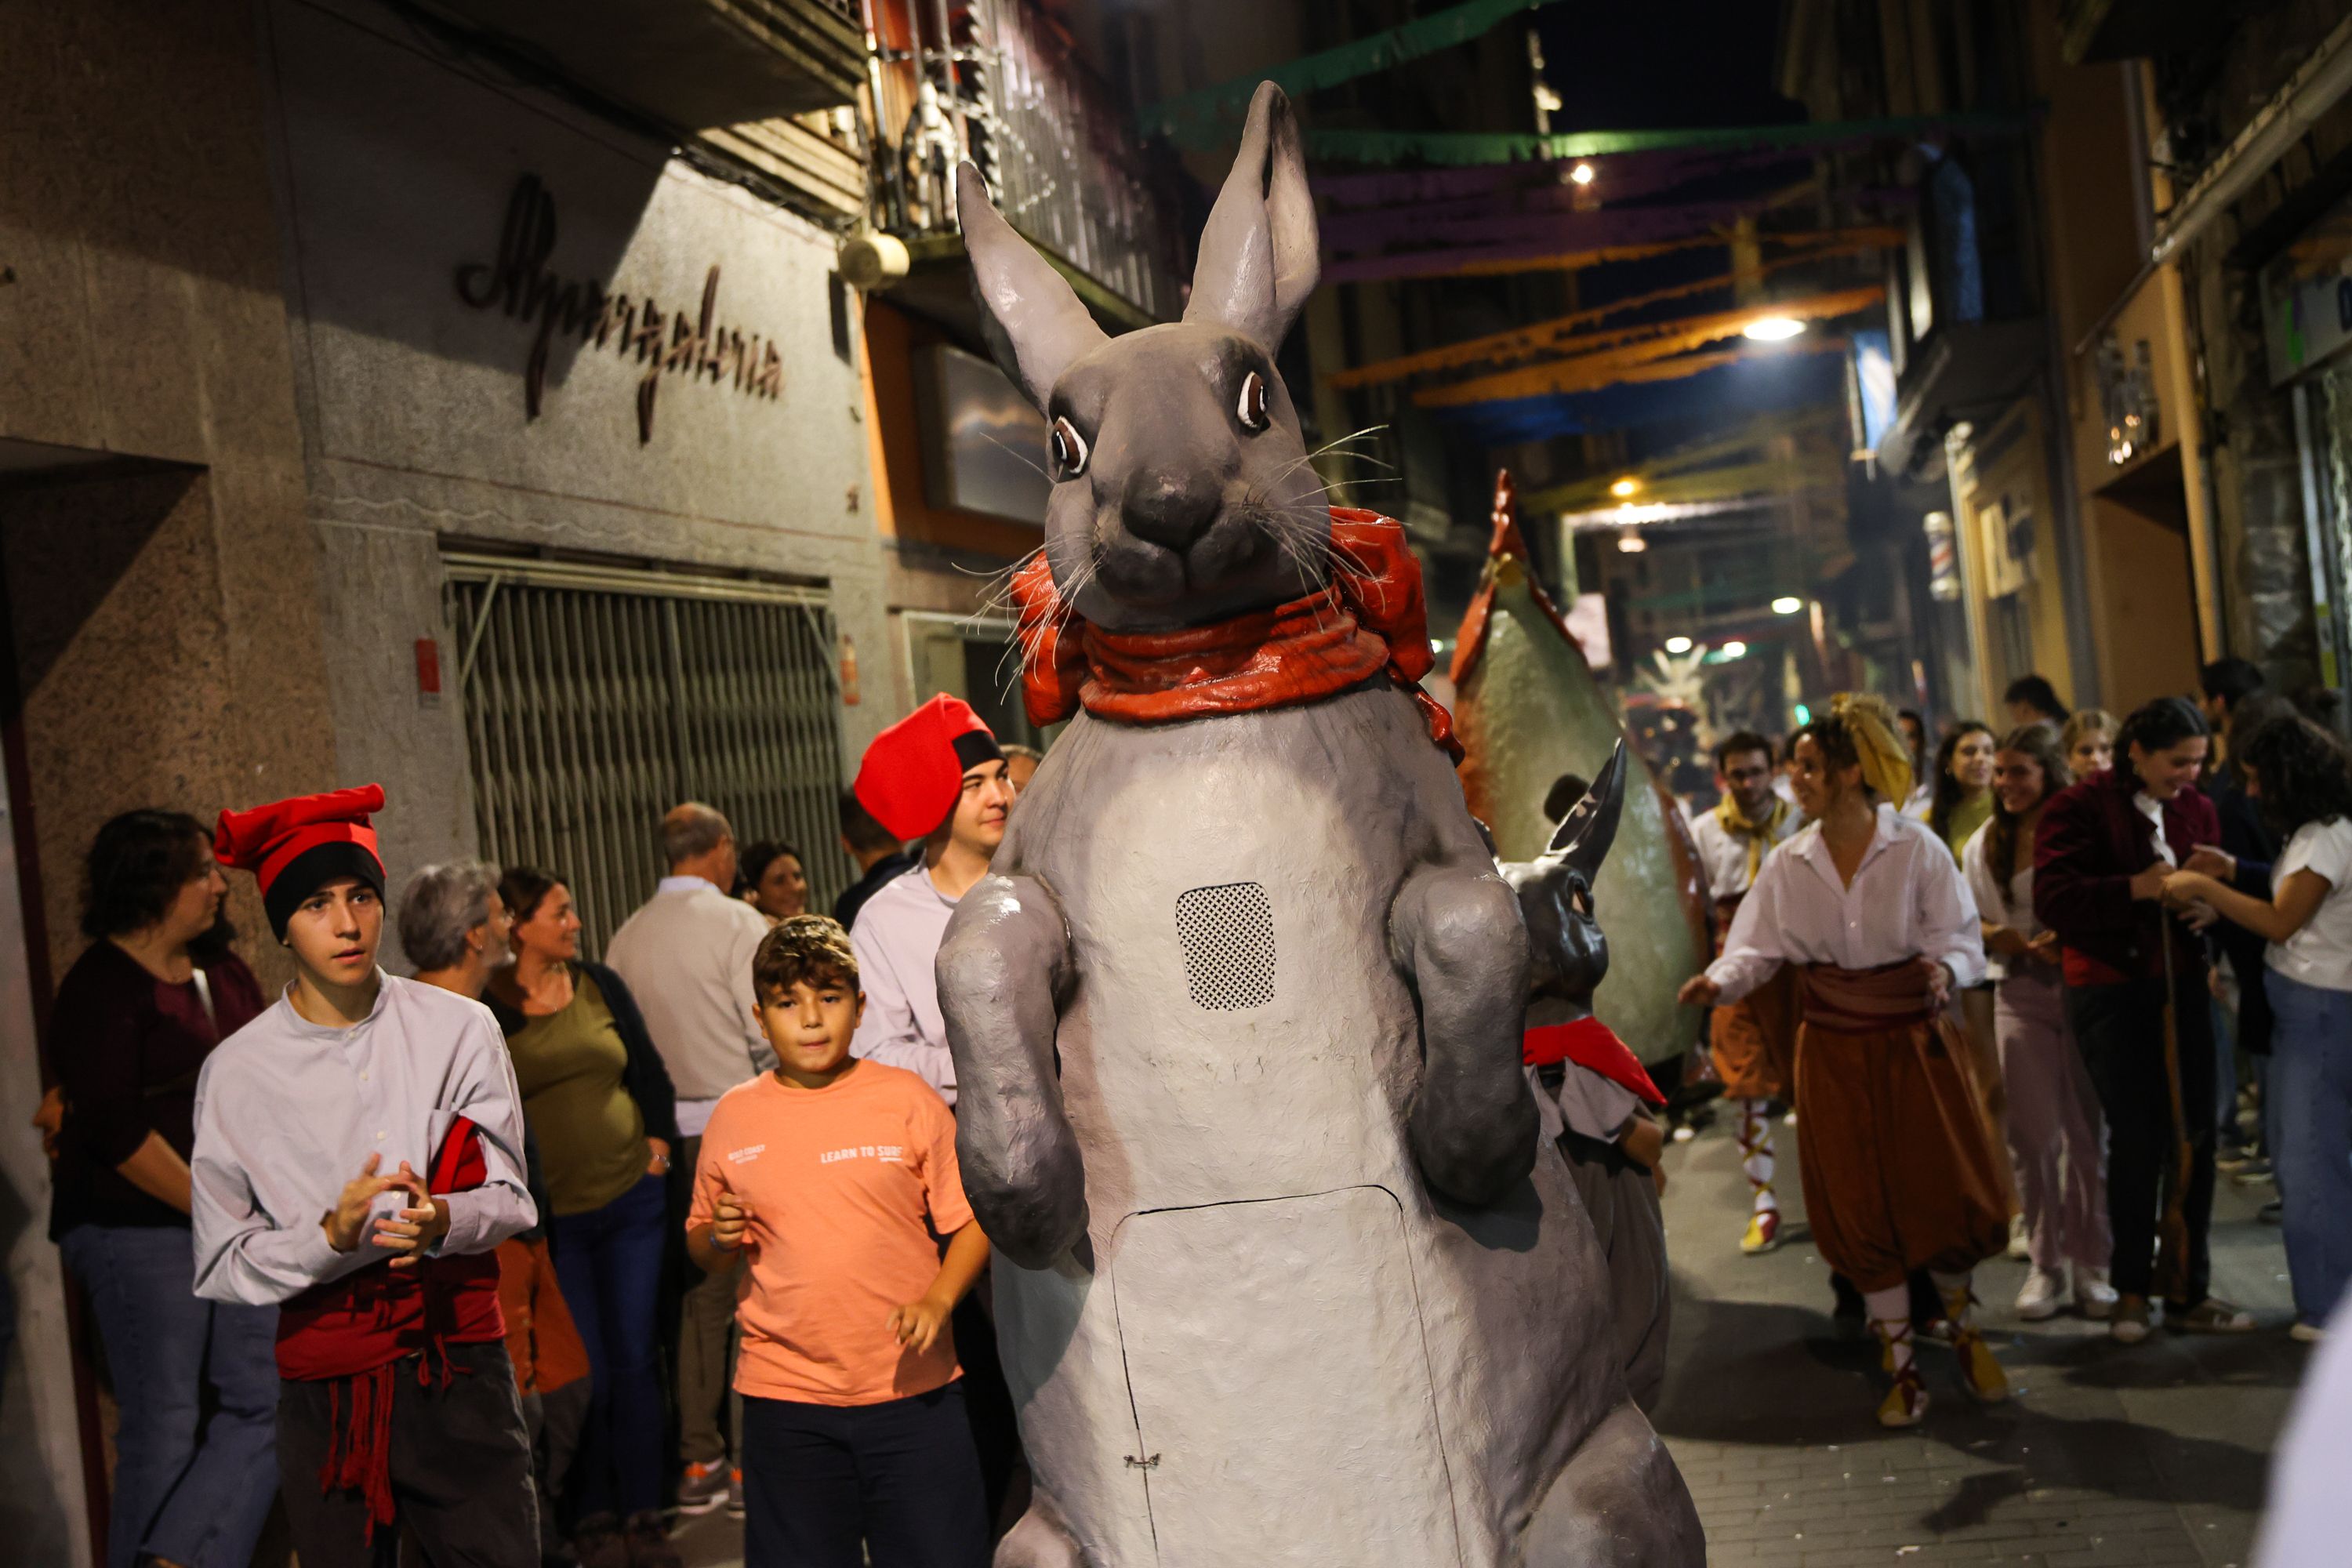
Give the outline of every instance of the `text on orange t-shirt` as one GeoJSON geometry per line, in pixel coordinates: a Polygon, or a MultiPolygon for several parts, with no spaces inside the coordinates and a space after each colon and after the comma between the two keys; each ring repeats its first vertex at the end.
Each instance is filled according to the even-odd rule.
{"type": "Polygon", "coordinates": [[[866,1405],[925,1394],[959,1376],[951,1333],[944,1328],[931,1350],[921,1354],[898,1343],[888,1324],[890,1313],[927,1292],[940,1268],[940,1241],[972,1221],[956,1158],[954,1117],[936,1091],[911,1071],[864,1059],[835,1082],[818,1090],[788,1086],[770,1072],[725,1094],[702,1134],[688,1226],[710,1221],[722,1189],[748,1199],[753,1211],[744,1241],[749,1265],[737,1306],[742,1338],[734,1388],[747,1396],[834,1405],[866,1405]]]}

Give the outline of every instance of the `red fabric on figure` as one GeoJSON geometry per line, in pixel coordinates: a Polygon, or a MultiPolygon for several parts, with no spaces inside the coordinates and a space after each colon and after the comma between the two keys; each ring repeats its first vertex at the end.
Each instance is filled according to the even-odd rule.
{"type": "Polygon", "coordinates": [[[955,807],[966,770],[1000,754],[992,731],[968,703],[942,692],[880,732],[865,751],[853,788],[856,799],[894,837],[903,841],[926,837],[939,827],[955,807]]]}
{"type": "Polygon", "coordinates": [[[1043,726],[1066,719],[1079,710],[1122,722],[1150,723],[1298,704],[1338,693],[1385,670],[1420,706],[1432,740],[1458,762],[1463,752],[1453,735],[1451,715],[1417,685],[1433,666],[1420,570],[1399,523],[1366,510],[1333,507],[1331,510],[1332,582],[1309,595],[1210,625],[1159,633],[1113,633],[1088,623],[1062,601],[1042,552],[1015,575],[1013,585],[1024,658],[1024,700],[1031,721],[1043,726]]]}
{"type": "Polygon", "coordinates": [[[1621,1085],[1650,1105],[1662,1107],[1667,1102],[1632,1050],[1605,1024],[1593,1016],[1580,1019],[1528,1029],[1523,1036],[1523,1064],[1536,1068],[1566,1060],[1593,1071],[1621,1085]]]}

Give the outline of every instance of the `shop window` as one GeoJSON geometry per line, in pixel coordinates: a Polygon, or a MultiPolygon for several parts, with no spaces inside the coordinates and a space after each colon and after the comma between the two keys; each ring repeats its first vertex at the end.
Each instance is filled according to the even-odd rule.
{"type": "Polygon", "coordinates": [[[1060,726],[1043,733],[1028,720],[1020,692],[1020,657],[1013,642],[1013,622],[911,610],[902,613],[914,698],[919,703],[942,692],[967,701],[1001,741],[1043,748],[1060,726]]]}
{"type": "Polygon", "coordinates": [[[836,797],[843,775],[836,681],[838,639],[824,587],[452,553],[445,557],[446,614],[453,632],[481,857],[494,864],[531,864],[562,876],[580,907],[585,950],[594,952],[665,874],[656,844],[661,814],[685,799],[704,800],[726,813],[740,843],[779,838],[802,852],[813,909],[824,910],[854,874],[837,842],[836,797]]]}

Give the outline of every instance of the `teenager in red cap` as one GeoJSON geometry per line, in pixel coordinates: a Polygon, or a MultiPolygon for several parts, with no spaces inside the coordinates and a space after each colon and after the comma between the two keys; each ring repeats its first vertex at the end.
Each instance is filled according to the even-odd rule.
{"type": "Polygon", "coordinates": [[[520,1103],[499,1030],[482,1004],[379,969],[385,877],[369,817],[384,805],[382,788],[370,784],[221,816],[215,849],[222,864],[256,873],[271,928],[294,959],[295,978],[277,1002],[208,1057],[197,1086],[192,1183],[196,1294],[210,1300],[279,1306],[278,1451],[289,1525],[305,1568],[391,1563],[404,1523],[433,1559],[500,1568],[536,1568],[539,1553],[530,1447],[503,1340],[494,1247],[535,1221],[525,1179],[520,1103]]]}
{"type": "MultiPolygon", "coordinates": [[[[941,693],[880,733],[866,749],[854,784],[856,797],[889,834],[902,840],[919,840],[919,857],[910,868],[876,890],[859,910],[850,938],[866,1003],[852,1041],[853,1055],[915,1071],[952,1107],[958,1095],[933,971],[944,931],[958,901],[987,873],[1017,794],[992,731],[965,701],[941,693]]],[[[1001,1512],[1021,1452],[1017,1426],[991,1324],[976,1294],[958,1306],[953,1324],[972,1431],[981,1459],[987,1508],[992,1519],[1001,1512]]]]}
{"type": "Polygon", "coordinates": [[[877,890],[860,910],[852,934],[868,1004],[854,1041],[854,1054],[915,1071],[954,1105],[955,1082],[932,971],[947,921],[962,895],[984,875],[1003,833],[1015,794],[994,734],[965,701],[941,693],[880,733],[866,751],[855,784],[856,797],[894,837],[923,841],[920,861],[877,890]]]}

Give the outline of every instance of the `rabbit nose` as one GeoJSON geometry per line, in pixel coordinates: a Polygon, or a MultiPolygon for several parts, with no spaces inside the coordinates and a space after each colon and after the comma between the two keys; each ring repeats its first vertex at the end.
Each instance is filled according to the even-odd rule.
{"type": "Polygon", "coordinates": [[[1216,516],[1220,503],[1219,489],[1197,473],[1138,472],[1128,480],[1122,498],[1122,519],[1129,531],[1139,538],[1171,550],[1182,550],[1203,533],[1216,516]]]}

